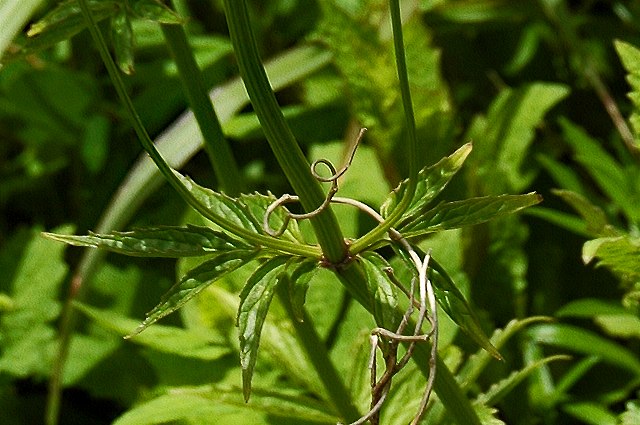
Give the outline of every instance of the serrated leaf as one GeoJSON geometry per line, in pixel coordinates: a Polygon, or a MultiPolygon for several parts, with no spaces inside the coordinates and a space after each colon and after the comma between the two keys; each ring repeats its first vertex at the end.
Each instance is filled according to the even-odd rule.
{"type": "Polygon", "coordinates": [[[473,407],[477,414],[481,424],[484,425],[507,425],[503,421],[499,419],[495,416],[498,412],[497,408],[490,407],[480,403],[476,403],[473,407]]]}
{"type": "Polygon", "coordinates": [[[284,272],[284,268],[291,256],[278,256],[268,260],[259,267],[248,280],[240,295],[241,300],[238,311],[237,324],[239,329],[240,355],[244,399],[248,402],[251,392],[251,382],[256,362],[262,329],[276,286],[280,280],[280,275],[284,272]]]}
{"type": "Polygon", "coordinates": [[[216,192],[208,188],[199,185],[189,177],[181,175],[178,171],[173,170],[174,174],[180,179],[182,183],[196,200],[207,208],[212,214],[223,218],[237,226],[249,231],[256,233],[262,233],[262,229],[248,213],[246,209],[237,200],[222,193],[216,192]]]}
{"type": "Polygon", "coordinates": [[[289,279],[289,295],[296,321],[304,321],[304,305],[306,300],[306,296],[309,286],[309,282],[319,269],[318,261],[316,260],[307,258],[289,266],[291,269],[289,279]]]}
{"type": "Polygon", "coordinates": [[[170,288],[168,292],[163,296],[161,302],[151,311],[147,315],[146,319],[127,338],[135,336],[157,321],[178,309],[197,294],[220,278],[258,257],[259,251],[236,250],[219,253],[213,258],[201,264],[188,272],[182,277],[180,281],[170,288]]]}
{"type": "MultiPolygon", "coordinates": [[[[238,204],[242,205],[247,213],[247,215],[253,222],[255,226],[263,233],[263,220],[267,209],[277,198],[270,193],[266,195],[255,193],[252,194],[242,194],[238,199],[238,204]]],[[[296,220],[289,220],[287,227],[281,237],[289,240],[293,242],[305,243],[304,239],[300,231],[296,220]]],[[[287,211],[285,207],[278,207],[270,216],[269,224],[273,230],[277,230],[281,228],[285,222],[287,215],[287,211]]]]}
{"type": "Polygon", "coordinates": [[[202,226],[188,225],[184,227],[172,226],[165,226],[121,232],[114,231],[108,234],[97,234],[91,233],[86,236],[63,235],[51,233],[42,233],[45,237],[72,245],[105,249],[121,254],[132,256],[177,258],[181,257],[206,255],[221,251],[227,251],[239,248],[248,248],[245,244],[233,239],[221,232],[202,226]]]}
{"type": "Polygon", "coordinates": [[[513,372],[506,378],[494,384],[485,392],[479,395],[475,402],[492,406],[500,402],[519,384],[538,368],[552,361],[569,360],[571,356],[561,355],[555,355],[537,361],[530,364],[519,370],[513,372]]]}
{"type": "Polygon", "coordinates": [[[634,131],[636,146],[640,146],[640,49],[630,44],[620,40],[615,40],[614,45],[624,67],[628,74],[626,78],[632,89],[628,96],[632,101],[634,108],[629,119],[634,131]]]}
{"type": "Polygon", "coordinates": [[[121,71],[128,75],[134,74],[134,56],[133,52],[134,46],[134,37],[131,22],[125,9],[121,9],[111,20],[111,32],[114,52],[116,62],[121,71]]]}
{"type": "MultiPolygon", "coordinates": [[[[27,32],[28,38],[25,44],[16,53],[5,55],[2,60],[7,60],[16,59],[35,52],[49,48],[62,41],[67,40],[84,29],[86,24],[80,8],[76,0],[68,0],[62,2],[40,20],[32,25],[27,32]]],[[[89,7],[96,22],[98,22],[114,15],[119,9],[119,1],[104,0],[102,1],[89,1],[89,7]]]]}
{"type": "Polygon", "coordinates": [[[560,124],[562,128],[564,139],[571,147],[574,152],[575,160],[585,168],[601,190],[615,202],[629,218],[634,221],[640,220],[640,191],[636,181],[604,148],[583,129],[566,119],[560,119],[560,124]]]}
{"type": "Polygon", "coordinates": [[[640,377],[640,361],[635,354],[618,344],[608,339],[602,337],[593,332],[570,325],[556,323],[539,325],[529,329],[528,334],[538,343],[550,345],[592,356],[597,356],[603,361],[630,371],[640,377]]]}
{"type": "MultiPolygon", "coordinates": [[[[202,332],[195,332],[175,327],[156,325],[130,341],[161,352],[175,354],[182,357],[206,360],[214,360],[230,353],[232,349],[224,338],[217,338],[212,334],[206,334],[202,332]]],[[[112,331],[118,335],[125,336],[139,323],[135,320],[122,316],[111,311],[102,310],[76,302],[73,306],[103,327],[112,331]]]]}
{"type": "Polygon", "coordinates": [[[185,23],[185,19],[180,16],[173,10],[158,0],[134,0],[129,2],[130,7],[136,16],[155,22],[162,24],[181,24],[185,23]]]}
{"type": "Polygon", "coordinates": [[[609,224],[606,216],[603,210],[597,206],[593,205],[590,201],[580,194],[566,190],[552,190],[553,193],[561,198],[567,203],[583,218],[586,225],[586,230],[593,236],[613,236],[617,235],[616,230],[609,224]]]}
{"type": "Polygon", "coordinates": [[[515,213],[542,201],[542,197],[535,193],[520,195],[509,195],[489,196],[450,202],[443,202],[422,214],[415,220],[408,223],[399,230],[406,238],[412,238],[434,232],[465,227],[479,224],[507,215],[515,213]]]}
{"type": "MultiPolygon", "coordinates": [[[[411,203],[400,222],[394,226],[399,227],[418,218],[420,214],[429,204],[446,186],[461,167],[472,149],[472,144],[465,144],[449,156],[444,158],[434,165],[424,168],[419,172],[417,186],[411,203]]],[[[394,189],[382,205],[380,210],[381,214],[384,218],[388,217],[405,195],[408,184],[408,180],[404,180],[396,189],[394,189]]]]}
{"type": "Polygon", "coordinates": [[[392,270],[391,265],[381,256],[374,252],[368,251],[361,254],[358,258],[363,267],[367,281],[368,289],[372,299],[373,312],[374,318],[378,326],[394,331],[398,325],[400,317],[397,312],[398,302],[394,285],[389,276],[384,270],[392,270]]]}
{"type": "Polygon", "coordinates": [[[620,236],[616,237],[601,238],[588,241],[583,245],[582,254],[583,261],[587,264],[591,262],[594,258],[598,258],[598,266],[604,266],[610,269],[616,273],[624,276],[629,279],[640,280],[640,238],[633,238],[630,236],[620,236]]]}
{"type": "Polygon", "coordinates": [[[434,272],[431,280],[438,303],[447,314],[471,339],[497,359],[502,359],[502,357],[481,328],[479,320],[471,307],[444,268],[432,257],[430,260],[430,267],[434,272]]]}

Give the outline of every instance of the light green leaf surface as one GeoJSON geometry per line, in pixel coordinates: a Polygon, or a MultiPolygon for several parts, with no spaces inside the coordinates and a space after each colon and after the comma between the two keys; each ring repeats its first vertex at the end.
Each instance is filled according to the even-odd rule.
{"type": "Polygon", "coordinates": [[[415,220],[408,223],[399,230],[407,239],[439,231],[475,225],[518,212],[523,209],[536,204],[542,201],[542,197],[534,192],[523,195],[508,195],[490,196],[478,198],[471,198],[463,200],[450,202],[443,202],[421,215],[415,220]]]}
{"type": "Polygon", "coordinates": [[[619,423],[615,415],[603,405],[592,402],[571,402],[573,403],[568,403],[562,406],[562,409],[567,413],[580,421],[581,423],[593,425],[618,425],[619,423]]]}
{"type": "Polygon", "coordinates": [[[71,245],[106,249],[110,251],[125,255],[145,257],[161,257],[176,258],[190,256],[200,256],[240,248],[248,248],[245,244],[234,239],[221,232],[202,226],[187,225],[183,227],[166,226],[122,232],[115,231],[109,234],[99,234],[91,233],[87,236],[62,235],[51,233],[43,233],[47,238],[67,243],[71,245]]]}
{"type": "Polygon", "coordinates": [[[624,276],[629,279],[640,280],[640,238],[634,238],[630,236],[619,236],[617,237],[601,238],[588,241],[583,245],[582,254],[583,261],[587,264],[597,258],[599,266],[604,266],[619,274],[624,276]]]}
{"type": "Polygon", "coordinates": [[[586,225],[586,231],[592,236],[614,236],[618,233],[608,222],[608,220],[603,210],[593,204],[583,196],[575,192],[564,190],[552,190],[553,193],[561,198],[580,214],[586,225]]]}
{"type": "Polygon", "coordinates": [[[157,321],[178,309],[201,291],[225,275],[244,265],[254,259],[258,256],[258,251],[236,250],[216,254],[212,259],[206,261],[190,271],[164,295],[161,301],[152,311],[148,313],[146,319],[127,337],[132,337],[138,334],[157,321]]]}
{"type": "Polygon", "coordinates": [[[398,304],[395,287],[385,270],[390,270],[391,266],[384,258],[375,252],[368,251],[361,254],[359,260],[364,270],[367,281],[369,291],[373,304],[373,314],[378,326],[394,331],[398,325],[400,318],[397,312],[397,308],[398,304]]]}
{"type": "Polygon", "coordinates": [[[289,295],[296,321],[303,321],[305,314],[304,306],[306,299],[306,295],[309,288],[309,282],[317,272],[319,269],[318,261],[313,259],[300,259],[300,260],[288,266],[289,278],[289,295]]]}
{"type": "Polygon", "coordinates": [[[275,292],[275,287],[279,282],[286,263],[291,258],[287,256],[278,256],[267,261],[258,268],[248,280],[240,295],[241,302],[238,310],[237,323],[239,329],[240,349],[240,359],[242,370],[242,378],[244,399],[248,402],[251,392],[251,382],[259,348],[262,329],[270,304],[275,292]]]}
{"type": "Polygon", "coordinates": [[[636,146],[640,146],[640,49],[626,42],[619,40],[615,40],[614,45],[624,67],[628,74],[626,79],[630,85],[632,90],[628,95],[632,102],[634,107],[629,120],[633,129],[635,138],[636,146]]]}
{"type": "MultiPolygon", "coordinates": [[[[265,233],[263,229],[263,220],[267,209],[277,198],[272,194],[265,195],[258,193],[242,194],[238,199],[237,203],[243,207],[247,215],[253,222],[255,227],[259,229],[260,233],[265,233]]],[[[285,231],[281,237],[297,243],[305,243],[304,239],[301,233],[296,220],[290,220],[285,231]]],[[[287,209],[284,207],[278,207],[270,216],[270,228],[276,230],[281,228],[285,222],[287,215],[287,209]]]]}
{"type": "Polygon", "coordinates": [[[634,425],[640,423],[640,401],[635,400],[633,401],[629,401],[626,405],[626,411],[620,415],[620,425],[634,425]]]}
{"type": "MultiPolygon", "coordinates": [[[[465,144],[448,157],[444,158],[437,163],[421,170],[418,175],[418,181],[415,193],[412,201],[402,220],[395,227],[400,227],[413,220],[417,220],[432,200],[446,187],[449,182],[461,167],[469,154],[472,148],[471,144],[465,144]]],[[[406,179],[393,191],[382,205],[380,210],[383,217],[389,216],[393,210],[401,200],[405,193],[408,183],[406,179]]]]}
{"type": "MultiPolygon", "coordinates": [[[[232,349],[223,338],[216,337],[213,332],[209,333],[190,331],[175,327],[155,325],[130,340],[134,343],[162,352],[175,354],[182,357],[193,358],[205,360],[214,360],[230,353],[232,349]]],[[[101,326],[112,331],[119,336],[125,336],[138,326],[139,322],[115,313],[109,310],[102,310],[79,303],[75,303],[75,308],[96,322],[101,326]]]]}
{"type": "Polygon", "coordinates": [[[180,17],[177,13],[160,1],[156,0],[137,0],[128,3],[132,10],[138,17],[162,24],[182,24],[186,22],[185,18],[180,17]]]}
{"type": "Polygon", "coordinates": [[[600,357],[602,361],[619,367],[634,373],[636,376],[640,376],[640,360],[635,353],[608,339],[602,337],[590,331],[575,326],[563,324],[542,324],[529,329],[528,333],[532,339],[538,343],[561,348],[586,355],[591,355],[600,357]]]}

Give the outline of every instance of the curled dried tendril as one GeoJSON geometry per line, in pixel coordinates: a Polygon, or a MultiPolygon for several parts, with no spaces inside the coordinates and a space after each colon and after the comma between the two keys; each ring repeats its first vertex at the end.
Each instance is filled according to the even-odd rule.
{"type": "MultiPolygon", "coordinates": [[[[415,268],[415,273],[408,291],[395,277],[391,268],[385,270],[390,279],[409,299],[409,304],[395,332],[378,326],[371,331],[371,351],[369,363],[371,374],[371,390],[372,398],[370,410],[359,419],[349,425],[361,425],[368,421],[373,425],[379,424],[380,411],[389,392],[393,377],[408,363],[414,352],[415,344],[432,340],[427,384],[421,400],[420,406],[411,424],[418,424],[425,412],[433,388],[436,369],[437,341],[438,337],[438,321],[435,294],[431,283],[427,276],[430,257],[430,250],[422,260],[406,239],[396,230],[392,228],[387,231],[390,239],[408,253],[415,268]],[[378,379],[376,355],[378,348],[383,354],[385,370],[378,379]],[[404,333],[417,307],[418,311],[415,326],[410,336],[404,333]],[[405,354],[398,359],[398,348],[401,343],[407,344],[405,354]],[[431,330],[427,333],[421,332],[425,321],[430,323],[431,330]],[[384,340],[384,350],[380,341],[384,340]],[[416,300],[416,288],[419,294],[416,300]]],[[[338,179],[345,174],[352,162],[357,148],[366,130],[362,128],[349,153],[347,163],[339,170],[327,159],[316,160],[311,165],[311,173],[317,181],[331,184],[323,203],[313,211],[302,214],[291,213],[287,210],[280,228],[275,230],[270,227],[269,219],[276,209],[289,203],[299,202],[299,197],[287,194],[283,195],[272,203],[266,210],[263,220],[263,230],[273,237],[279,237],[284,233],[291,219],[300,220],[313,218],[334,203],[350,205],[359,209],[381,223],[385,220],[377,211],[362,202],[349,198],[335,197],[338,190],[338,179]],[[321,164],[328,168],[330,175],[326,178],[319,174],[317,168],[321,164]]]]}

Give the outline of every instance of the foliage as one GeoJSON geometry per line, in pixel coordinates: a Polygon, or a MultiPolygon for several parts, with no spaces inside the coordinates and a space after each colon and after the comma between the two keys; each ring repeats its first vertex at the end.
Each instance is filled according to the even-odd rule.
{"type": "Polygon", "coordinates": [[[631,2],[508,1],[226,1],[210,2],[139,0],[9,1],[0,8],[0,136],[0,203],[4,212],[0,227],[0,351],[0,423],[80,423],[248,423],[263,424],[365,422],[385,424],[428,423],[636,423],[639,411],[640,265],[640,8],[631,2]],[[141,157],[131,127],[146,151],[141,157]],[[66,250],[61,242],[87,248],[66,250]]]}

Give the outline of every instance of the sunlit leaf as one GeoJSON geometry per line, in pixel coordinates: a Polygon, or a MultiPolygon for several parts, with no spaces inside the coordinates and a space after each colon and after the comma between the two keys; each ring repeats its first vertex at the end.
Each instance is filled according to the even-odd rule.
{"type": "Polygon", "coordinates": [[[47,238],[63,242],[71,245],[106,249],[110,251],[125,255],[147,257],[166,257],[173,258],[205,255],[221,251],[227,251],[238,248],[246,248],[245,244],[229,237],[223,233],[203,226],[188,225],[184,227],[167,226],[145,229],[140,229],[123,232],[113,232],[109,234],[97,234],[91,233],[86,236],[63,235],[51,233],[43,233],[47,238]]]}
{"type": "Polygon", "coordinates": [[[497,359],[501,359],[502,357],[481,328],[480,323],[475,313],[444,268],[432,257],[430,261],[430,267],[436,272],[432,274],[432,282],[438,303],[452,320],[475,342],[497,359]]]}
{"type": "Polygon", "coordinates": [[[478,397],[476,401],[483,404],[490,405],[495,405],[501,401],[518,385],[528,377],[533,372],[538,368],[552,361],[565,360],[569,360],[571,356],[561,355],[556,355],[545,358],[526,365],[524,368],[513,372],[507,377],[494,384],[485,392],[478,397]]]}
{"type": "Polygon", "coordinates": [[[495,408],[487,406],[484,404],[478,403],[473,406],[475,410],[482,425],[507,425],[501,420],[496,417],[498,410],[495,408]]]}
{"type": "MultiPolygon", "coordinates": [[[[402,220],[395,227],[401,227],[406,224],[417,219],[433,199],[444,189],[451,179],[463,165],[472,148],[471,144],[465,144],[450,156],[442,159],[437,163],[420,171],[415,193],[409,208],[403,216],[402,220]]],[[[393,191],[382,205],[380,210],[383,217],[388,217],[399,203],[405,194],[408,182],[405,180],[393,191]]]]}
{"type": "MultiPolygon", "coordinates": [[[[231,352],[231,348],[224,339],[217,337],[212,333],[208,335],[202,332],[195,332],[168,326],[156,325],[131,340],[135,343],[162,352],[175,354],[183,357],[210,360],[217,359],[231,352]]],[[[136,320],[122,316],[112,311],[102,310],[80,303],[76,303],[75,308],[82,312],[101,326],[112,331],[118,335],[125,336],[140,323],[136,320]]]]}
{"type": "Polygon", "coordinates": [[[573,403],[568,403],[562,406],[562,409],[567,413],[580,421],[580,423],[595,425],[619,425],[616,416],[604,405],[592,402],[571,402],[573,403]]]}
{"type": "Polygon", "coordinates": [[[131,22],[128,15],[124,9],[120,9],[111,20],[111,30],[114,54],[116,62],[121,71],[128,75],[134,74],[134,56],[133,52],[134,46],[134,37],[131,22]]]}
{"type": "Polygon", "coordinates": [[[238,311],[237,324],[239,329],[240,351],[240,359],[242,370],[243,393],[245,401],[249,399],[251,392],[251,382],[256,362],[262,329],[276,286],[280,280],[280,276],[284,271],[286,263],[292,257],[286,256],[279,256],[271,259],[262,264],[253,274],[246,283],[240,295],[241,300],[238,311]]]}
{"type": "Polygon", "coordinates": [[[620,415],[620,425],[634,425],[640,423],[640,401],[635,400],[633,401],[629,401],[626,405],[626,411],[620,415]]]}
{"type": "Polygon", "coordinates": [[[628,74],[626,78],[632,89],[628,95],[634,105],[634,109],[629,119],[634,131],[635,135],[636,146],[640,146],[640,49],[626,42],[619,40],[615,40],[614,45],[624,67],[628,74]]]}
{"type": "Polygon", "coordinates": [[[304,303],[305,305],[307,291],[309,287],[309,282],[318,270],[319,268],[318,261],[313,259],[301,259],[303,260],[289,266],[291,269],[289,279],[289,294],[293,311],[295,315],[295,319],[300,321],[304,320],[304,303]]]}
{"type": "Polygon", "coordinates": [[[368,288],[373,300],[373,314],[378,326],[391,330],[395,330],[399,322],[399,317],[397,311],[398,302],[394,285],[389,276],[384,270],[392,270],[390,265],[385,259],[375,252],[365,252],[358,258],[363,267],[367,280],[368,288]]]}
{"type": "Polygon", "coordinates": [[[601,238],[588,241],[584,244],[582,252],[582,258],[585,263],[590,263],[594,258],[598,258],[598,265],[607,267],[616,273],[623,275],[630,279],[640,279],[640,238],[634,238],[630,236],[619,236],[617,237],[601,238]]]}
{"type": "Polygon", "coordinates": [[[542,324],[534,327],[528,330],[528,334],[538,343],[549,345],[580,353],[587,355],[598,356],[603,361],[630,371],[640,377],[640,361],[634,353],[609,339],[604,338],[590,331],[574,326],[563,324],[542,324]]]}
{"type": "Polygon", "coordinates": [[[127,337],[133,337],[141,332],[157,321],[178,309],[197,294],[220,278],[242,266],[257,257],[259,251],[237,250],[233,250],[220,253],[211,259],[206,261],[190,271],[164,295],[161,301],[152,311],[148,313],[146,319],[127,337]]]}
{"type": "Polygon", "coordinates": [[[136,16],[155,22],[163,24],[184,24],[186,20],[181,17],[173,10],[158,0],[135,0],[129,1],[129,5],[136,16]]]}
{"type": "Polygon", "coordinates": [[[458,228],[475,225],[517,212],[542,201],[542,197],[534,192],[523,195],[505,195],[481,197],[449,202],[444,202],[418,216],[414,221],[409,222],[399,230],[407,239],[438,231],[458,228]]]}

